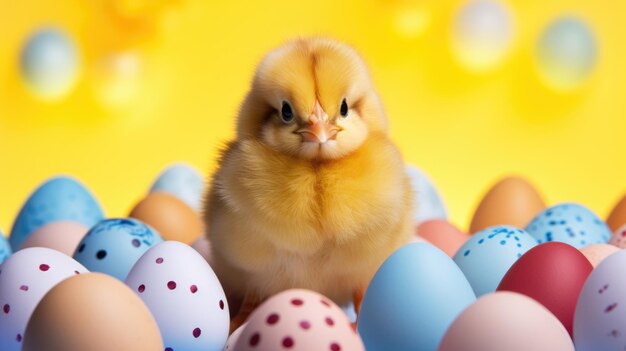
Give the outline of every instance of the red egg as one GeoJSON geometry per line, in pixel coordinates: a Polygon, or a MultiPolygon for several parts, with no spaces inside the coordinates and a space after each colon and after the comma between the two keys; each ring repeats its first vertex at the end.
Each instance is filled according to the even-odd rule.
{"type": "Polygon", "coordinates": [[[469,235],[460,231],[457,227],[444,220],[438,219],[433,219],[421,223],[417,228],[417,234],[443,251],[452,258],[458,249],[462,246],[469,237],[469,235]]]}
{"type": "Polygon", "coordinates": [[[593,267],[584,255],[577,249],[567,244],[559,242],[549,242],[537,246],[527,252],[513,264],[498,286],[497,291],[511,291],[524,294],[540,302],[558,318],[572,336],[573,319],[577,300],[584,284],[593,267]]]}

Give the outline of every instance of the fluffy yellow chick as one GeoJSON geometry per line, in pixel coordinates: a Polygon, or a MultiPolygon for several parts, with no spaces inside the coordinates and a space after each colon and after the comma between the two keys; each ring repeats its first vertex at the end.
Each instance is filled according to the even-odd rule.
{"type": "Polygon", "coordinates": [[[234,309],[244,300],[232,327],[238,326],[257,305],[272,295],[289,288],[305,288],[319,292],[342,305],[354,299],[358,310],[363,293],[380,264],[394,250],[408,241],[413,231],[412,212],[412,192],[400,152],[389,138],[387,120],[364,63],[355,51],[346,45],[328,39],[309,38],[295,40],[270,52],[259,65],[251,87],[237,118],[237,136],[223,151],[204,204],[208,236],[211,242],[214,268],[234,309]]]}

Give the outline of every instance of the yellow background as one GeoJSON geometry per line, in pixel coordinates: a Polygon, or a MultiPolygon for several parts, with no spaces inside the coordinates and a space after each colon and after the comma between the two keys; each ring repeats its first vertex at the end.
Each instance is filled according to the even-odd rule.
{"type": "Polygon", "coordinates": [[[476,203],[493,179],[513,172],[527,176],[552,203],[569,200],[580,201],[604,217],[626,188],[626,44],[624,33],[625,1],[523,0],[508,3],[515,19],[515,41],[509,56],[497,70],[483,74],[468,73],[452,58],[449,42],[451,21],[460,1],[346,1],[324,0],[306,2],[289,0],[243,1],[178,0],[163,4],[138,0],[111,5],[103,0],[1,0],[0,17],[0,227],[7,233],[23,201],[38,183],[57,173],[71,174],[82,180],[96,194],[108,216],[122,216],[147,190],[156,174],[170,162],[186,160],[208,174],[215,166],[216,148],[233,135],[234,118],[258,61],[267,50],[294,36],[314,34],[328,35],[349,42],[365,56],[392,123],[392,134],[408,161],[428,172],[446,200],[453,222],[466,228],[476,203]],[[562,14],[580,15],[595,32],[599,47],[598,65],[585,85],[571,93],[555,93],[541,84],[532,61],[534,46],[542,29],[553,19],[562,14]],[[30,32],[46,23],[65,29],[77,43],[81,57],[81,75],[75,90],[61,102],[49,103],[39,101],[26,90],[19,77],[19,52],[30,32]],[[138,52],[142,62],[136,94],[128,104],[113,106],[103,105],[94,93],[94,63],[100,55],[121,51],[138,52]],[[143,18],[138,24],[112,19],[111,7],[143,18]],[[396,16],[408,13],[415,28],[404,28],[396,16]]]}

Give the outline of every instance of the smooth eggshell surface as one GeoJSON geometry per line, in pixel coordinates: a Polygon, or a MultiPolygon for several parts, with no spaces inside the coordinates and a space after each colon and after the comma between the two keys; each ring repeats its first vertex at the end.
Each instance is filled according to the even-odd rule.
{"type": "Polygon", "coordinates": [[[541,303],[557,317],[569,333],[572,334],[573,320],[576,303],[581,290],[587,278],[593,269],[592,265],[580,251],[570,245],[558,242],[551,242],[538,245],[527,252],[518,260],[512,266],[506,274],[498,287],[498,291],[511,291],[523,294],[532,298],[541,303]]]}
{"type": "Polygon", "coordinates": [[[45,247],[53,249],[63,253],[69,256],[72,256],[78,245],[89,229],[78,222],[68,221],[55,221],[41,227],[28,236],[22,245],[22,248],[35,247],[45,247]]]}
{"type": "Polygon", "coordinates": [[[445,220],[433,219],[421,223],[417,228],[417,233],[422,237],[443,251],[448,255],[452,257],[465,242],[469,239],[469,235],[462,232],[456,227],[445,220]]]}
{"type": "Polygon", "coordinates": [[[624,279],[624,267],[626,267],[626,251],[621,250],[602,261],[592,272],[585,283],[578,300],[574,318],[574,338],[577,351],[619,350],[623,350],[626,344],[626,279],[624,279]]]}
{"type": "Polygon", "coordinates": [[[138,259],[151,247],[163,241],[159,234],[153,229],[140,221],[130,218],[107,219],[100,222],[90,229],[78,245],[73,257],[91,271],[105,273],[124,281],[128,273],[138,259]]]}
{"type": "Polygon", "coordinates": [[[364,351],[364,346],[358,335],[354,332],[348,319],[341,309],[329,299],[315,292],[301,289],[291,289],[273,296],[256,309],[249,318],[247,325],[239,337],[235,347],[235,351],[260,351],[297,350],[301,351],[316,350],[341,350],[364,351]]]}
{"type": "Polygon", "coordinates": [[[121,282],[107,275],[96,273],[89,273],[70,278],[60,283],[48,292],[34,311],[25,333],[23,351],[103,351],[107,350],[126,351],[164,351],[158,327],[149,311],[137,296],[121,282]]]}
{"type": "Polygon", "coordinates": [[[621,250],[619,247],[613,245],[607,244],[592,244],[580,249],[581,253],[587,258],[594,268],[607,257],[621,250]]]}
{"type": "Polygon", "coordinates": [[[430,219],[447,219],[447,213],[445,205],[441,196],[431,180],[419,169],[411,165],[407,165],[406,168],[407,175],[409,176],[410,182],[414,192],[414,221],[417,224],[430,219]]]}
{"type": "Polygon", "coordinates": [[[218,351],[223,349],[227,340],[230,321],[229,310],[223,289],[216,275],[202,256],[188,245],[174,241],[166,241],[148,250],[137,262],[128,275],[126,283],[146,304],[156,319],[162,334],[165,347],[175,351],[218,351]]]}
{"type": "Polygon", "coordinates": [[[72,177],[60,176],[49,179],[38,187],[29,197],[21,209],[15,221],[11,231],[10,240],[13,249],[16,250],[22,247],[22,244],[28,235],[48,223],[61,220],[68,220],[77,222],[89,228],[105,217],[97,201],[86,187],[72,177]]]}
{"type": "Polygon", "coordinates": [[[449,256],[431,244],[415,243],[405,245],[397,250],[385,260],[372,279],[363,298],[357,328],[368,351],[407,350],[435,350],[448,327],[460,312],[475,300],[475,296],[469,283],[449,256]]]}
{"type": "Polygon", "coordinates": [[[163,192],[154,192],[149,194],[134,207],[129,216],[140,220],[156,229],[162,236],[166,240],[174,240],[182,242],[189,245],[193,243],[199,236],[203,234],[203,225],[199,214],[181,200],[171,194],[163,192]]]}
{"type": "Polygon", "coordinates": [[[611,230],[615,231],[622,226],[626,225],[626,194],[615,206],[607,218],[607,224],[611,230]]]}
{"type": "Polygon", "coordinates": [[[10,245],[7,239],[4,235],[0,229],[0,264],[1,264],[12,254],[12,250],[10,245]]]}
{"type": "Polygon", "coordinates": [[[626,224],[625,224],[614,232],[609,242],[610,244],[622,249],[626,248],[626,224]]]}
{"type": "Polygon", "coordinates": [[[599,243],[607,243],[612,234],[607,225],[588,209],[576,203],[563,203],[551,207],[538,214],[526,227],[526,231],[534,237],[540,243],[544,242],[559,241],[569,244],[579,249],[590,244],[599,243]]]}
{"type": "Polygon", "coordinates": [[[57,284],[67,278],[80,273],[86,273],[87,269],[70,257],[57,251],[47,248],[34,247],[21,250],[9,257],[0,267],[0,305],[2,309],[0,313],[0,343],[3,351],[17,351],[21,349],[26,325],[33,311],[44,295],[57,284]]]}
{"type": "Polygon", "coordinates": [[[485,295],[461,313],[459,317],[454,321],[446,333],[438,351],[478,350],[483,351],[574,351],[574,347],[568,333],[558,320],[544,307],[529,297],[511,292],[498,292],[485,295]]]}
{"type": "Polygon", "coordinates": [[[536,240],[523,230],[512,226],[494,226],[474,234],[456,253],[454,260],[467,278],[477,296],[495,291],[501,280],[512,265],[525,253],[537,245],[536,240]]]}
{"type": "Polygon", "coordinates": [[[167,192],[179,198],[196,211],[200,211],[201,201],[201,197],[203,193],[204,183],[203,178],[199,171],[187,164],[181,163],[169,166],[159,175],[150,189],[150,192],[167,192]]]}
{"type": "Polygon", "coordinates": [[[522,178],[518,177],[510,177],[502,179],[498,182],[487,192],[475,211],[470,227],[469,232],[474,233],[492,226],[501,225],[509,225],[523,228],[534,216],[545,208],[544,201],[537,191],[529,182],[522,178]]]}

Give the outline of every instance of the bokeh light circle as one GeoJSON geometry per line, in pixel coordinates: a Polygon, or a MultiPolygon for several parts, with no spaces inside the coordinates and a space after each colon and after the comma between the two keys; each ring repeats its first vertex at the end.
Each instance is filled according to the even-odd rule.
{"type": "Polygon", "coordinates": [[[79,60],[76,47],[70,38],[60,30],[53,28],[43,28],[32,34],[25,44],[20,56],[20,67],[23,79],[29,89],[34,95],[43,100],[58,100],[66,96],[76,84],[79,71],[79,60]]]}
{"type": "Polygon", "coordinates": [[[514,31],[514,22],[510,10],[500,2],[485,0],[472,1],[461,7],[454,18],[452,32],[452,52],[461,65],[470,71],[483,72],[494,68],[501,63],[509,51],[513,41],[514,31]]]}
{"type": "Polygon", "coordinates": [[[542,34],[536,48],[537,67],[540,76],[547,85],[557,90],[572,90],[581,85],[591,73],[596,64],[598,53],[596,40],[592,31],[582,20],[574,17],[562,17],[549,24],[542,34]]]}

